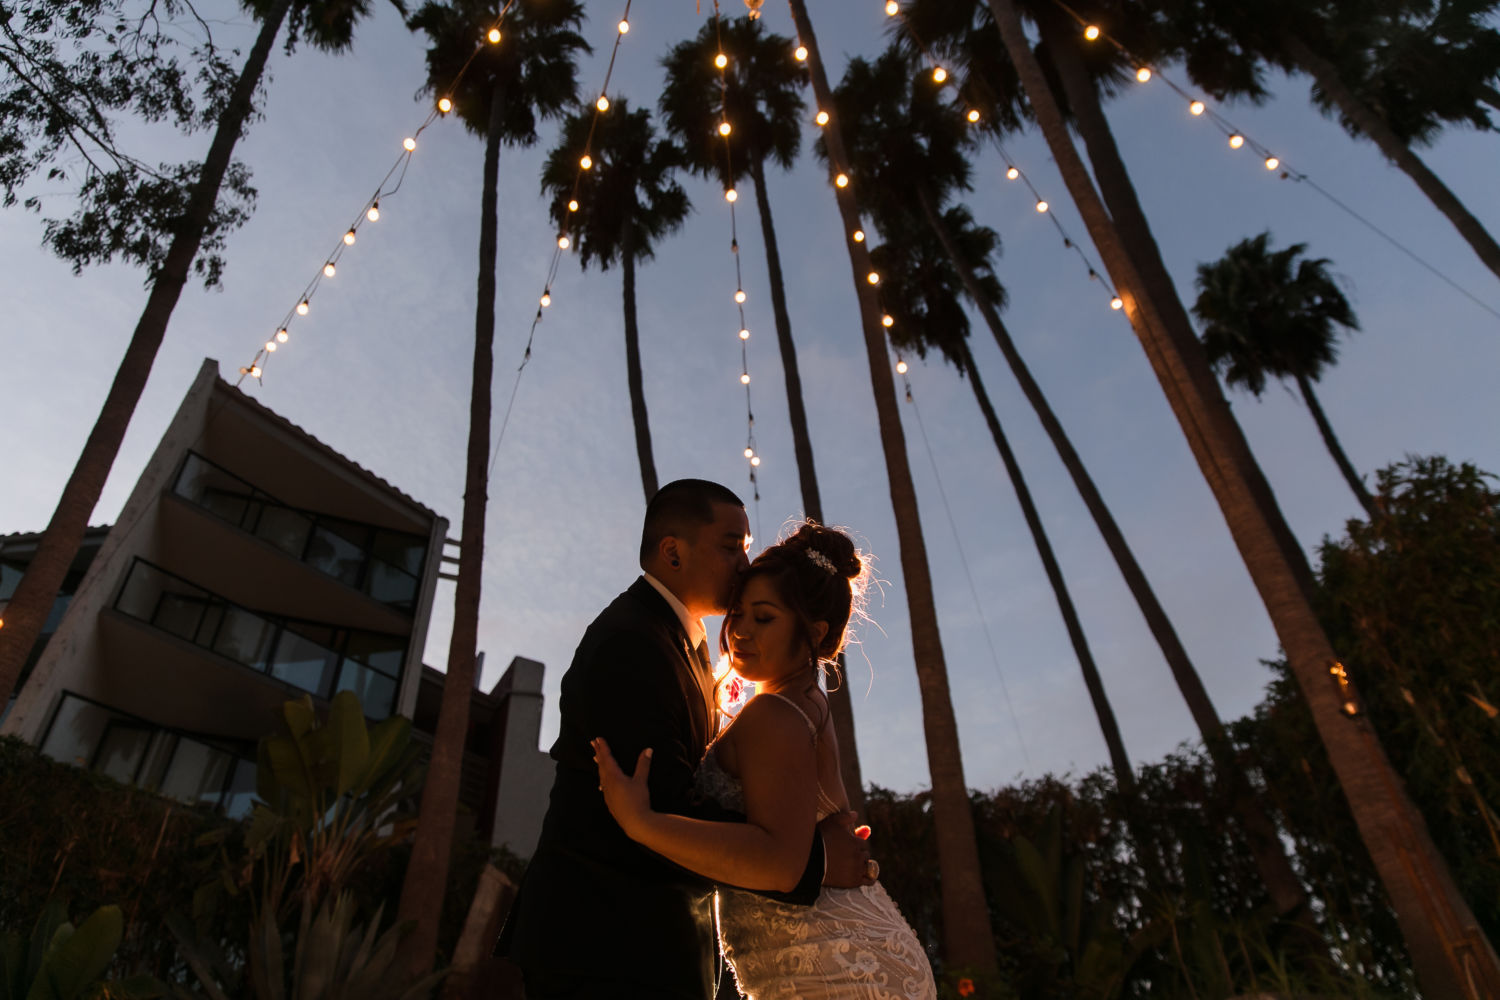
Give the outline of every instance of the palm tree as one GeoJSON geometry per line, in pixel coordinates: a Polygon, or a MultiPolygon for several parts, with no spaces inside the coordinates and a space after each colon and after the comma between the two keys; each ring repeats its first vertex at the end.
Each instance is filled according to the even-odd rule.
{"type": "Polygon", "coordinates": [[[1211,365],[1228,386],[1246,389],[1259,399],[1269,378],[1294,380],[1334,461],[1372,522],[1380,517],[1379,509],[1345,453],[1311,385],[1337,360],[1336,326],[1351,331],[1359,329],[1350,304],[1327,269],[1328,259],[1300,259],[1307,247],[1300,243],[1275,252],[1268,249],[1269,231],[1233,244],[1220,260],[1197,266],[1198,297],[1192,312],[1203,326],[1202,339],[1211,365]]]}
{"type": "Polygon", "coordinates": [[[1312,99],[1325,114],[1336,115],[1348,134],[1368,138],[1390,162],[1406,173],[1463,237],[1487,267],[1500,277],[1500,244],[1412,148],[1430,142],[1443,121],[1461,121],[1487,128],[1489,117],[1479,105],[1488,97],[1486,81],[1495,77],[1500,35],[1487,25],[1494,5],[1409,3],[1369,4],[1331,2],[1264,5],[1228,5],[1207,0],[1154,0],[1144,8],[1150,19],[1131,33],[1158,39],[1152,47],[1164,55],[1182,57],[1195,83],[1217,98],[1233,95],[1262,99],[1261,77],[1268,68],[1304,74],[1313,80],[1312,99]],[[1413,53],[1433,71],[1425,75],[1410,64],[1413,53]],[[1405,35],[1421,38],[1414,53],[1405,35]]]}
{"type": "Polygon", "coordinates": [[[501,145],[528,147],[537,142],[537,120],[559,116],[577,100],[576,57],[590,49],[576,30],[585,18],[578,0],[514,0],[505,16],[501,44],[488,43],[486,35],[497,19],[490,4],[469,0],[441,3],[429,0],[410,18],[409,27],[424,34],[428,40],[426,94],[448,100],[464,128],[484,141],[474,353],[464,496],[454,618],[442,700],[410,858],[400,900],[400,919],[416,922],[415,930],[403,941],[403,966],[413,980],[429,971],[433,962],[456,820],[471,691],[474,687],[484,545],[490,436],[496,285],[498,170],[501,145]],[[462,73],[457,90],[447,90],[462,73]]]}
{"type": "MultiPolygon", "coordinates": [[[[1119,727],[1076,609],[1027,482],[1000,423],[967,344],[971,324],[963,307],[964,285],[941,242],[926,227],[906,229],[882,224],[883,243],[870,253],[882,280],[882,302],[894,321],[890,331],[893,345],[925,355],[928,349],[937,349],[969,382],[1012,485],[1074,649],[1111,760],[1119,792],[1128,804],[1135,799],[1134,774],[1119,727]]],[[[944,214],[943,225],[970,258],[986,262],[976,277],[988,302],[998,305],[1004,302],[1004,291],[987,264],[1000,242],[993,230],[975,225],[967,209],[958,205],[944,214]]],[[[840,86],[846,98],[857,92],[869,103],[877,103],[879,67],[874,71],[861,59],[852,60],[840,86]]],[[[1143,858],[1151,856],[1150,845],[1137,844],[1143,858]]],[[[904,77],[907,62],[899,59],[904,77]]]]}
{"type": "Polygon", "coordinates": [[[262,25],[217,121],[209,149],[162,262],[150,280],[148,298],[104,402],[35,553],[0,622],[0,693],[11,694],[74,558],[149,375],[172,314],[195,263],[238,142],[254,112],[254,98],[275,40],[289,19],[292,43],[299,37],[322,51],[341,52],[350,47],[355,24],[369,14],[369,0],[259,0],[244,4],[262,25]]]}
{"type": "Polygon", "coordinates": [[[1124,300],[1125,309],[1223,514],[1271,619],[1357,823],[1363,841],[1389,895],[1423,989],[1434,996],[1477,997],[1500,993],[1500,961],[1474,918],[1362,710],[1355,689],[1336,682],[1345,673],[1271,522],[1272,518],[1238,458],[1228,432],[1232,419],[1200,345],[1187,350],[1165,321],[1153,286],[1146,282],[1070,139],[1062,111],[1030,46],[1014,0],[988,0],[1001,40],[1015,67],[1055,161],[1101,257],[1124,300]]]}
{"type": "Polygon", "coordinates": [[[582,268],[597,260],[601,272],[617,262],[621,265],[628,386],[645,498],[649,502],[658,485],[643,386],[636,307],[636,264],[654,256],[654,242],[681,227],[690,209],[689,198],[672,176],[683,164],[683,152],[670,141],[657,138],[647,109],[632,111],[624,98],[616,98],[596,120],[593,111],[574,113],[565,120],[558,145],[550,153],[543,170],[542,190],[551,200],[551,213],[564,239],[576,244],[582,268]],[[590,164],[575,187],[582,158],[588,156],[590,164]]]}
{"type": "MultiPolygon", "coordinates": [[[[980,868],[973,816],[969,801],[925,545],[875,287],[866,278],[874,271],[866,245],[851,237],[862,225],[852,185],[862,183],[857,179],[833,189],[844,228],[858,303],[894,514],[911,622],[915,664],[922,702],[941,883],[943,932],[946,958],[951,967],[993,972],[998,966],[980,868]]],[[[823,131],[832,174],[848,176],[852,168],[845,149],[840,118],[804,0],[789,0],[800,43],[807,48],[816,105],[831,115],[823,131]]]]}
{"type": "MultiPolygon", "coordinates": [[[[784,373],[789,418],[805,517],[821,523],[825,520],[817,478],[766,178],[767,163],[790,170],[800,151],[805,103],[800,92],[806,81],[805,70],[794,57],[792,40],[764,31],[760,20],[747,18],[708,21],[695,38],[678,43],[662,61],[668,75],[658,104],[666,131],[682,148],[688,169],[696,175],[717,178],[726,189],[736,189],[748,174],[753,186],[766,253],[776,334],[784,373]],[[731,134],[722,137],[717,129],[721,121],[731,122],[731,134]],[[722,52],[728,63],[721,72],[714,61],[722,52]]],[[[838,738],[842,776],[854,810],[863,813],[863,786],[856,745],[852,704],[847,684],[840,684],[828,692],[838,738]]]]}

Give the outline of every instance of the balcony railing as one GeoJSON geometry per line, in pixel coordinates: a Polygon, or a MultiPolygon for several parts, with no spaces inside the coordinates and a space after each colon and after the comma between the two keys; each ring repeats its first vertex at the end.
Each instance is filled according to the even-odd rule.
{"type": "Polygon", "coordinates": [[[326,700],[343,689],[358,695],[369,718],[384,718],[393,711],[407,640],[403,637],[269,615],[238,605],[138,557],[132,564],[114,606],[119,611],[206,650],[326,700]]]}
{"type": "Polygon", "coordinates": [[[413,612],[420,585],[427,540],[423,537],[289,506],[196,452],[190,452],[174,484],[172,492],[265,541],[298,560],[365,593],[380,602],[408,613],[413,612]]]}

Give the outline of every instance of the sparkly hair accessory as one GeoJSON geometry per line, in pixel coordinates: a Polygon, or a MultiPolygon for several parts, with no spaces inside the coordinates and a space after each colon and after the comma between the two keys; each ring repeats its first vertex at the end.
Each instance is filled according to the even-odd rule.
{"type": "Polygon", "coordinates": [[[811,548],[803,550],[806,557],[813,563],[831,575],[838,575],[838,572],[832,561],[823,553],[811,548]]]}

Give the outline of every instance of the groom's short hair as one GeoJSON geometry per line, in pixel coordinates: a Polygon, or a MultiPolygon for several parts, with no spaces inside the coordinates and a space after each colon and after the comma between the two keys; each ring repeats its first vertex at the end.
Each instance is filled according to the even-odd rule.
{"type": "Polygon", "coordinates": [[[710,524],[714,520],[713,504],[728,504],[743,508],[745,504],[734,492],[719,484],[701,479],[682,479],[663,485],[649,501],[644,521],[640,551],[640,562],[644,567],[663,539],[669,536],[685,537],[692,529],[710,524]]]}

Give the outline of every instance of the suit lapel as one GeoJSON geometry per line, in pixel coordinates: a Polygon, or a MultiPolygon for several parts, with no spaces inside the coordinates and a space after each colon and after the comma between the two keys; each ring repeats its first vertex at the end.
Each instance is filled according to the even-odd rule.
{"type": "Polygon", "coordinates": [[[644,608],[649,609],[661,625],[674,639],[682,661],[676,665],[683,680],[683,690],[695,739],[699,746],[706,748],[713,735],[713,724],[715,716],[713,690],[714,685],[711,666],[699,659],[677,614],[662,596],[645,578],[641,576],[629,590],[644,608]]]}

